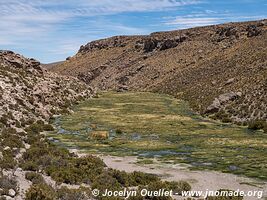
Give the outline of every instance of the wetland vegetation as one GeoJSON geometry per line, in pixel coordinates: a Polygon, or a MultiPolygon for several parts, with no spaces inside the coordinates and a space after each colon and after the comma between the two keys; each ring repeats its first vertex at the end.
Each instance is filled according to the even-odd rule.
{"type": "MultiPolygon", "coordinates": [[[[267,180],[267,160],[265,159],[267,150],[267,135],[261,131],[253,130],[240,126],[220,122],[205,118],[191,111],[187,103],[169,96],[160,94],[135,92],[123,93],[115,93],[109,92],[101,94],[98,98],[94,98],[77,105],[74,109],[74,113],[60,117],[55,119],[54,124],[57,130],[49,133],[48,137],[58,145],[79,150],[83,152],[104,154],[121,156],[132,155],[139,156],[141,164],[143,159],[156,158],[162,162],[185,163],[189,163],[192,169],[208,169],[239,174],[267,180]]],[[[151,161],[144,160],[144,164],[151,161]]]]}

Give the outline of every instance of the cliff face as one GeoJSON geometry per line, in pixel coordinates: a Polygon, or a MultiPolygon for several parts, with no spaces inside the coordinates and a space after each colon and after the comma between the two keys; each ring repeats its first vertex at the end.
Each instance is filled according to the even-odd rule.
{"type": "Polygon", "coordinates": [[[243,122],[258,118],[266,120],[267,98],[266,90],[267,74],[267,20],[238,23],[233,23],[175,31],[153,33],[147,36],[119,36],[92,42],[82,46],[77,54],[59,65],[54,66],[51,70],[60,74],[70,75],[78,78],[93,87],[103,90],[115,89],[120,91],[131,90],[160,92],[170,94],[189,101],[191,105],[196,111],[213,115],[213,117],[230,121],[243,122]]]}

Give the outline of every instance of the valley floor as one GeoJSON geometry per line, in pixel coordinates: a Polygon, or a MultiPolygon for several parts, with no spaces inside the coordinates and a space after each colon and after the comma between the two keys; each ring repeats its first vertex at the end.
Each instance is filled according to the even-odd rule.
{"type": "MultiPolygon", "coordinates": [[[[236,191],[243,191],[246,193],[253,191],[257,192],[255,196],[244,197],[244,200],[250,200],[267,199],[267,183],[263,181],[245,177],[231,174],[208,170],[196,171],[192,171],[188,169],[188,165],[182,163],[173,165],[174,164],[167,164],[163,165],[160,161],[158,164],[155,159],[153,164],[138,164],[138,157],[134,156],[128,156],[120,157],[116,156],[98,155],[105,163],[107,167],[118,170],[125,171],[129,173],[137,171],[154,174],[160,176],[163,180],[170,181],[178,181],[182,180],[188,182],[192,187],[192,191],[216,191],[220,189],[230,189],[236,191]]],[[[86,156],[88,153],[83,153],[76,150],[71,151],[76,154],[80,157],[86,156]]],[[[185,199],[180,196],[176,196],[176,200],[185,199]]]]}
{"type": "MultiPolygon", "coordinates": [[[[216,191],[222,189],[247,192],[251,191],[256,192],[254,196],[244,197],[245,200],[256,200],[263,193],[262,199],[267,198],[266,167],[265,155],[266,145],[266,136],[260,131],[250,131],[245,127],[222,123],[202,117],[192,112],[186,103],[168,96],[150,93],[104,93],[95,98],[80,104],[74,108],[74,113],[55,119],[56,131],[48,133],[48,137],[58,145],[66,147],[81,157],[90,154],[99,156],[109,168],[129,172],[137,171],[154,174],[168,181],[187,181],[192,187],[192,191],[216,191]]],[[[182,198],[180,195],[177,199],[182,198]]]]}
{"type": "MultiPolygon", "coordinates": [[[[161,176],[164,180],[171,181],[176,181],[183,180],[188,182],[192,187],[192,191],[206,191],[207,189],[210,191],[216,191],[220,189],[229,189],[237,191],[237,190],[246,192],[251,191],[261,191],[265,192],[262,199],[267,196],[267,183],[265,182],[252,179],[244,177],[231,174],[205,170],[201,171],[194,171],[188,170],[184,164],[178,164],[174,165],[168,164],[164,165],[155,163],[156,164],[143,165],[137,164],[137,157],[128,156],[124,157],[105,156],[101,156],[101,157],[108,167],[128,172],[138,171],[155,174],[161,176]]],[[[252,197],[244,197],[244,200],[260,199],[256,196],[252,197]]],[[[177,198],[182,198],[181,196],[177,198]]]]}

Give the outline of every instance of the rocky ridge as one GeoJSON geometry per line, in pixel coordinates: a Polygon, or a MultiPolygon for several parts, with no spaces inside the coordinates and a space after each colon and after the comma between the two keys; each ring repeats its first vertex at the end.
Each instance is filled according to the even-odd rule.
{"type": "Polygon", "coordinates": [[[91,42],[81,47],[77,54],[64,62],[50,69],[54,72],[73,76],[100,90],[137,91],[149,91],[169,94],[187,100],[194,110],[203,114],[207,114],[216,119],[221,119],[238,123],[246,123],[255,119],[267,120],[267,93],[266,89],[267,73],[267,20],[236,23],[231,23],[212,26],[193,28],[192,29],[153,33],[145,36],[119,36],[91,42]],[[218,102],[221,97],[230,94],[234,94],[235,98],[228,98],[222,102],[218,102]]]}
{"type": "Polygon", "coordinates": [[[0,64],[1,62],[0,71],[0,107],[1,105],[0,114],[0,118],[2,123],[7,126],[16,126],[16,123],[20,125],[24,123],[28,120],[47,120],[54,114],[68,111],[69,106],[76,101],[90,97],[93,93],[90,87],[82,83],[76,78],[56,75],[43,69],[39,62],[33,59],[27,59],[22,56],[9,51],[0,51],[0,64]]]}

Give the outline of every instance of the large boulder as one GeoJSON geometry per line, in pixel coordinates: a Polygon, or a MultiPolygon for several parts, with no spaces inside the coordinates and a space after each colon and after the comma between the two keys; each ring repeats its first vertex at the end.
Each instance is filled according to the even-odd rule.
{"type": "Polygon", "coordinates": [[[221,104],[223,104],[229,101],[232,101],[236,99],[242,95],[240,92],[234,93],[236,92],[228,92],[230,93],[226,93],[219,96],[218,100],[219,100],[221,104]]]}
{"type": "Polygon", "coordinates": [[[175,48],[178,44],[175,40],[167,39],[165,40],[164,40],[160,46],[160,50],[164,50],[172,48],[175,48]]]}
{"type": "Polygon", "coordinates": [[[144,52],[151,52],[155,49],[156,49],[158,44],[158,40],[149,38],[150,39],[145,40],[144,43],[144,48],[143,46],[144,52]]]}
{"type": "Polygon", "coordinates": [[[237,99],[242,96],[242,93],[240,92],[228,92],[230,93],[226,93],[221,95],[217,98],[215,98],[211,105],[207,107],[206,111],[204,112],[207,113],[214,113],[218,112],[223,105],[230,101],[233,101],[237,99]]]}
{"type": "Polygon", "coordinates": [[[218,39],[217,37],[217,42],[220,42],[226,39],[235,39],[239,38],[239,34],[237,28],[233,27],[225,27],[220,29],[217,31],[218,39]]]}
{"type": "Polygon", "coordinates": [[[36,60],[32,58],[30,59],[28,59],[22,56],[11,51],[2,50],[1,52],[0,50],[0,59],[5,65],[12,66],[18,68],[26,69],[27,70],[34,69],[40,72],[42,71],[42,69],[39,61],[36,60]]]}
{"type": "Polygon", "coordinates": [[[251,25],[247,27],[247,36],[249,37],[253,37],[257,36],[261,34],[261,29],[259,28],[255,25],[251,25]]]}
{"type": "Polygon", "coordinates": [[[15,197],[16,193],[14,189],[9,189],[8,194],[8,196],[13,197],[15,197]]]}
{"type": "Polygon", "coordinates": [[[209,108],[206,109],[206,113],[214,113],[218,112],[221,106],[221,104],[218,98],[215,98],[215,99],[211,105],[207,107],[209,108]]]}

